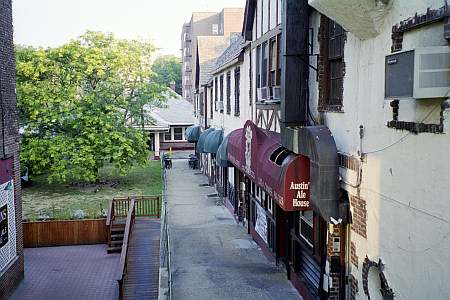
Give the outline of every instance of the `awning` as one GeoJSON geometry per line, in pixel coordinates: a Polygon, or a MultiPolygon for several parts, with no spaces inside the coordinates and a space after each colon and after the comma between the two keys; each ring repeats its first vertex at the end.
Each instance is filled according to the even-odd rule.
{"type": "Polygon", "coordinates": [[[312,208],[309,199],[309,159],[301,155],[297,155],[283,147],[282,148],[280,135],[276,133],[267,131],[257,127],[253,122],[247,121],[243,129],[238,129],[229,134],[228,151],[228,158],[230,162],[270,195],[284,211],[288,211],[307,210],[312,208]]]}
{"type": "Polygon", "coordinates": [[[207,136],[205,141],[204,148],[205,153],[216,153],[223,140],[223,130],[219,129],[221,130],[215,130],[213,131],[207,136]]]}
{"type": "Polygon", "coordinates": [[[204,149],[205,145],[207,136],[215,130],[214,128],[209,128],[201,133],[198,139],[197,144],[196,152],[199,153],[206,153],[205,148],[204,149]]]}
{"type": "Polygon", "coordinates": [[[201,126],[197,125],[194,125],[187,128],[186,127],[185,134],[186,140],[191,143],[193,143],[197,142],[201,133],[201,126]]]}
{"type": "Polygon", "coordinates": [[[224,137],[222,142],[219,147],[216,153],[216,164],[220,167],[230,167],[232,166],[228,160],[228,147],[229,135],[228,135],[224,137]]]}

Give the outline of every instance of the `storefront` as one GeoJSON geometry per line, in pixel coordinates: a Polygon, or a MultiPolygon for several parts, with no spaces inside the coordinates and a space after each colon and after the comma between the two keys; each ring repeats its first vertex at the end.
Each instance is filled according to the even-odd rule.
{"type": "Polygon", "coordinates": [[[235,187],[227,192],[235,194],[229,197],[228,205],[232,206],[232,212],[247,225],[248,231],[259,245],[267,257],[285,265],[287,270],[287,275],[305,299],[318,299],[327,294],[324,288],[324,280],[328,280],[325,268],[327,264],[327,236],[328,224],[310,198],[312,184],[310,179],[311,161],[309,157],[293,153],[281,145],[281,138],[279,134],[261,129],[248,120],[243,128],[233,131],[228,138],[227,158],[234,168],[233,181],[235,187]]]}

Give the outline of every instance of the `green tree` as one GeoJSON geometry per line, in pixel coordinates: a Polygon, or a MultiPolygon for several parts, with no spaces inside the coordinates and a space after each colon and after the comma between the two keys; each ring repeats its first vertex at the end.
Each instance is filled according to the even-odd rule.
{"type": "Polygon", "coordinates": [[[54,182],[85,181],[94,181],[98,179],[98,170],[109,160],[124,174],[136,163],[144,164],[148,159],[147,136],[130,122],[133,118],[144,119],[142,114],[144,105],[148,104],[158,106],[163,104],[167,90],[155,81],[155,75],[151,69],[151,57],[154,47],[149,43],[116,39],[113,35],[96,32],[88,32],[80,38],[57,48],[39,49],[28,47],[17,47],[17,93],[22,126],[25,130],[21,145],[21,161],[35,174],[49,172],[49,181],[54,182]]]}
{"type": "Polygon", "coordinates": [[[152,69],[157,75],[157,83],[170,87],[172,83],[175,83],[175,92],[181,95],[182,91],[182,65],[180,59],[171,55],[166,56],[162,56],[156,59],[153,65],[152,69]]]}

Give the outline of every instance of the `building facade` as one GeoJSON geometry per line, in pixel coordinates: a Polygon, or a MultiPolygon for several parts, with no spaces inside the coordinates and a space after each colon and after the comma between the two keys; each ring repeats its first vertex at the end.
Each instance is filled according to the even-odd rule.
{"type": "Polygon", "coordinates": [[[182,74],[183,98],[190,102],[194,102],[195,85],[195,72],[194,70],[196,61],[197,37],[200,36],[218,36],[229,37],[232,32],[241,32],[243,13],[243,9],[239,8],[225,8],[220,12],[195,12],[193,13],[190,21],[185,23],[182,28],[181,42],[182,50],[182,74]]]}
{"type": "Polygon", "coordinates": [[[197,150],[202,160],[203,170],[223,198],[225,204],[261,247],[267,257],[286,267],[287,275],[304,299],[425,299],[447,299],[450,295],[445,269],[450,263],[447,257],[450,207],[447,202],[450,178],[450,141],[448,137],[450,110],[450,7],[447,1],[433,0],[424,1],[284,0],[247,0],[239,48],[232,42],[218,59],[205,88],[206,99],[195,110],[204,117],[199,123],[205,131],[200,135],[197,150]],[[221,130],[223,137],[219,147],[213,147],[217,134],[221,130]]]}
{"type": "Polygon", "coordinates": [[[0,88],[1,120],[0,129],[1,133],[0,148],[0,299],[7,299],[24,277],[24,268],[22,224],[22,212],[20,192],[19,138],[15,88],[15,60],[13,40],[12,13],[11,0],[0,1],[0,88]]]}

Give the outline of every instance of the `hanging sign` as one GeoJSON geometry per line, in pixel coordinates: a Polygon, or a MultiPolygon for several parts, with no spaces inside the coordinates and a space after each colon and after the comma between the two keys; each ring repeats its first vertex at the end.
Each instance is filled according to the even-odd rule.
{"type": "Polygon", "coordinates": [[[0,249],[8,243],[8,218],[7,203],[0,208],[0,249]]]}

